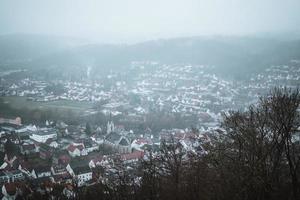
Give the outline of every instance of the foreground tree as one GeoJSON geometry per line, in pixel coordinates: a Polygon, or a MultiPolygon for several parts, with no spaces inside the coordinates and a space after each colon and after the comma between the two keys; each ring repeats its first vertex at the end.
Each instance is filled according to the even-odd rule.
{"type": "Polygon", "coordinates": [[[233,199],[279,199],[288,198],[299,199],[299,166],[300,162],[299,145],[299,112],[300,96],[298,90],[278,89],[274,89],[269,96],[261,98],[257,105],[250,106],[247,112],[231,112],[225,115],[223,126],[226,130],[227,134],[223,136],[223,140],[218,142],[211,155],[220,176],[220,179],[224,190],[220,193],[224,193],[226,197],[233,199]]]}

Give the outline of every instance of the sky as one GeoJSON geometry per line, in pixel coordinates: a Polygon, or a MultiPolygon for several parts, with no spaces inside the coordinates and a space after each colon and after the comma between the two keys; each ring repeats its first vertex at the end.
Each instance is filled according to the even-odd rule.
{"type": "Polygon", "coordinates": [[[26,33],[41,34],[87,38],[103,42],[130,42],[147,40],[151,39],[181,37],[204,35],[249,35],[259,33],[268,33],[298,31],[300,26],[300,0],[0,0],[0,34],[21,33],[26,33]]]}

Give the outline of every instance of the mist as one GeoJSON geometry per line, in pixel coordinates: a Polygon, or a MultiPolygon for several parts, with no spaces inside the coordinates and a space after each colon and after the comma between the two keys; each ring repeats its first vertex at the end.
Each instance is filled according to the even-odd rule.
{"type": "Polygon", "coordinates": [[[300,200],[300,11],[300,0],[0,0],[0,161],[0,175],[1,199],[42,199],[169,200],[228,199],[237,200],[260,199],[300,200]]]}
{"type": "Polygon", "coordinates": [[[191,36],[208,35],[248,35],[277,33],[280,34],[290,34],[299,31],[300,23],[300,15],[298,14],[300,6],[300,1],[296,0],[288,0],[284,1],[278,0],[254,0],[250,1],[232,0],[187,0],[183,1],[177,0],[154,0],[150,1],[144,0],[128,0],[124,1],[114,0],[53,0],[49,1],[29,0],[25,1],[9,0],[0,0],[0,34],[22,33],[65,36],[88,39],[94,41],[108,43],[129,43],[161,38],[187,37],[191,36]]]}

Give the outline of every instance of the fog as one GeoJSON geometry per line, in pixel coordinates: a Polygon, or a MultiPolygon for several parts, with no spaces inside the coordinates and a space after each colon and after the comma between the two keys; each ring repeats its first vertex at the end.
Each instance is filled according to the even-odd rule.
{"type": "Polygon", "coordinates": [[[81,199],[174,200],[222,199],[300,200],[300,11],[300,0],[0,0],[0,161],[0,186],[2,199],[81,199]]]}
{"type": "Polygon", "coordinates": [[[250,35],[260,33],[285,33],[298,31],[298,27],[300,27],[300,15],[298,14],[300,6],[300,0],[253,0],[249,1],[235,0],[146,0],[55,0],[48,1],[32,0],[21,1],[14,0],[0,0],[0,34],[21,33],[28,33],[67,36],[90,39],[102,42],[135,42],[152,39],[201,35],[250,35]]]}

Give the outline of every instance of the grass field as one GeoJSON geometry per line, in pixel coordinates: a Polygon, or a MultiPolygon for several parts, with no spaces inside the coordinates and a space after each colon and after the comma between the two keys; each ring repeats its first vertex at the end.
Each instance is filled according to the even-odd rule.
{"type": "Polygon", "coordinates": [[[92,103],[90,102],[83,102],[77,101],[63,100],[44,102],[27,101],[26,97],[12,96],[8,96],[10,97],[0,97],[0,99],[3,99],[3,103],[4,102],[8,104],[13,108],[17,108],[17,109],[21,108],[36,109],[62,109],[71,110],[76,112],[80,112],[85,111],[92,108],[92,103]]]}

